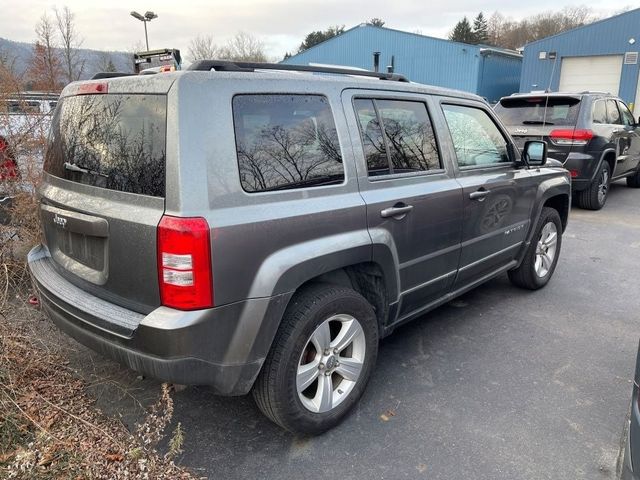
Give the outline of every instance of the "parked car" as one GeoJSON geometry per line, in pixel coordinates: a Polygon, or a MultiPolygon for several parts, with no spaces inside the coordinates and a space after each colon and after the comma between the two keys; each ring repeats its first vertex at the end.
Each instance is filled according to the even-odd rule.
{"type": "Polygon", "coordinates": [[[86,345],[146,375],[181,384],[208,384],[220,395],[252,394],[264,415],[290,431],[315,434],[327,430],[341,421],[362,395],[376,361],[379,340],[394,329],[506,271],[514,284],[536,290],[549,282],[557,263],[570,205],[570,179],[567,170],[545,166],[546,148],[544,142],[528,142],[521,155],[489,106],[477,96],[407,82],[399,75],[318,67],[200,61],[186,71],[76,83],[66,86],[56,112],[39,195],[45,242],[30,252],[29,266],[44,309],[60,328],[86,345]]]}
{"type": "Polygon", "coordinates": [[[636,360],[633,388],[630,406],[630,414],[629,423],[625,429],[626,439],[626,447],[622,462],[622,470],[621,480],[636,480],[640,479],[640,347],[638,353],[636,360]]]}
{"type": "Polygon", "coordinates": [[[34,152],[40,145],[34,144],[33,139],[38,137],[43,138],[48,130],[50,117],[56,105],[58,96],[54,94],[30,92],[25,92],[0,98],[0,225],[9,223],[11,207],[16,193],[23,186],[18,183],[21,177],[20,159],[29,154],[42,156],[42,152],[34,152]]]}
{"type": "Polygon", "coordinates": [[[625,103],[617,97],[605,93],[583,92],[576,94],[555,93],[543,94],[516,94],[501,99],[495,107],[496,112],[509,131],[520,148],[530,139],[544,139],[548,144],[550,157],[562,162],[571,173],[573,190],[578,207],[597,211],[605,205],[611,182],[625,177],[628,187],[640,188],[640,129],[625,103]]]}

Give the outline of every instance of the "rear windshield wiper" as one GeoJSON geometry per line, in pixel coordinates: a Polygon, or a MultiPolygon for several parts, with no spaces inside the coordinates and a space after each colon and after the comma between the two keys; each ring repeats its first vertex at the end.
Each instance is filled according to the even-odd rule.
{"type": "Polygon", "coordinates": [[[82,173],[96,176],[100,176],[108,178],[108,175],[101,173],[97,171],[91,170],[81,165],[69,163],[70,162],[64,162],[64,168],[69,171],[82,173]]]}
{"type": "Polygon", "coordinates": [[[526,120],[522,121],[522,124],[529,125],[554,125],[554,123],[549,121],[535,120],[526,120]]]}

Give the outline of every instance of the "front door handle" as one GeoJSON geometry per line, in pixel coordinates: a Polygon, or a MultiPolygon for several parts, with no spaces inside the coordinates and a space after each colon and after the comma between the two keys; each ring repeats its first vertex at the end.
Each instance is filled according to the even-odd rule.
{"type": "Polygon", "coordinates": [[[482,189],[477,191],[476,191],[469,194],[469,198],[472,200],[479,200],[481,201],[492,192],[489,190],[482,189]]]}
{"type": "Polygon", "coordinates": [[[413,206],[404,204],[400,203],[402,204],[397,204],[392,207],[384,209],[380,212],[381,217],[385,218],[392,217],[399,220],[405,217],[407,213],[409,213],[413,208],[413,206]]]}

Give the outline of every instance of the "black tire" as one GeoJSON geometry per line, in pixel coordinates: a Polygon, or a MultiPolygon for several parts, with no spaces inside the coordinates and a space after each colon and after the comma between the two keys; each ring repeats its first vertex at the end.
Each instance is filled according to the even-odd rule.
{"type": "Polygon", "coordinates": [[[258,407],[268,418],[285,429],[295,433],[316,435],[332,428],[341,422],[359,399],[364,391],[376,361],[379,337],[377,318],[371,305],[358,293],[348,288],[324,284],[313,284],[296,293],[288,306],[270,351],[252,390],[253,396],[258,407]],[[329,411],[321,413],[313,412],[303,405],[297,390],[296,377],[299,362],[311,336],[321,324],[336,314],[345,314],[357,319],[364,333],[365,353],[360,374],[350,392],[339,404],[329,411]]]}
{"type": "Polygon", "coordinates": [[[542,288],[548,283],[554,272],[557,264],[561,249],[562,239],[562,224],[558,211],[552,208],[544,207],[538,221],[533,239],[525,254],[524,258],[519,267],[508,272],[509,279],[515,285],[519,287],[531,290],[536,290],[542,288]],[[536,272],[536,260],[538,245],[544,228],[551,221],[555,226],[557,234],[557,241],[552,263],[545,275],[541,276],[536,272]]]}
{"type": "Polygon", "coordinates": [[[584,190],[577,192],[576,197],[577,203],[580,208],[591,210],[599,210],[604,207],[608,194],[611,178],[611,167],[607,161],[603,161],[601,166],[592,183],[584,190]],[[604,186],[604,196],[600,196],[600,189],[605,177],[604,186]]]}
{"type": "Polygon", "coordinates": [[[627,185],[628,187],[633,188],[640,188],[640,166],[637,171],[626,179],[627,185]]]}

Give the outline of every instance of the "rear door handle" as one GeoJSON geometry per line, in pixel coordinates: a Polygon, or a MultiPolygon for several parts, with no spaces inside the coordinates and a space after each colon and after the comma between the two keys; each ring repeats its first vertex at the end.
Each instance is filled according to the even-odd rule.
{"type": "Polygon", "coordinates": [[[471,193],[469,194],[469,198],[472,200],[482,200],[491,193],[491,191],[482,189],[471,193]]]}
{"type": "Polygon", "coordinates": [[[381,217],[385,218],[392,217],[399,220],[403,218],[408,213],[413,209],[413,205],[397,204],[392,207],[384,209],[380,212],[381,217]]]}

